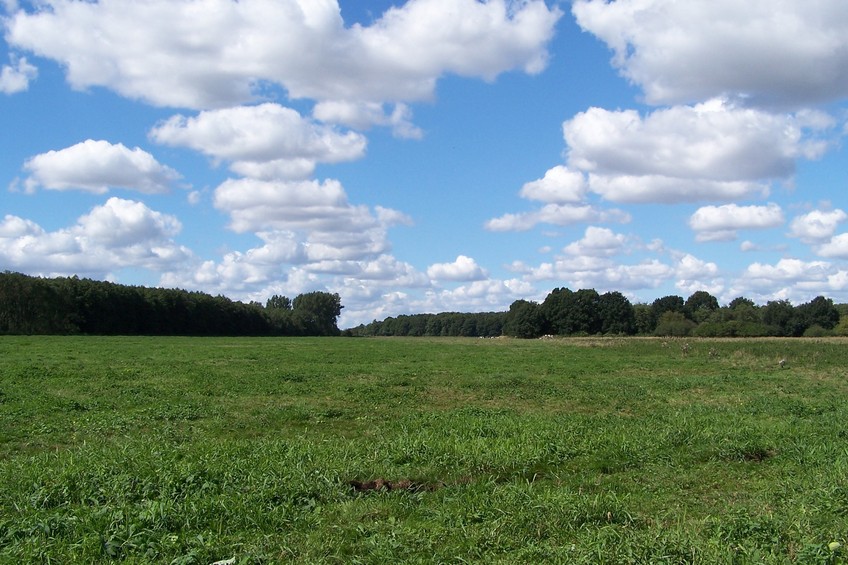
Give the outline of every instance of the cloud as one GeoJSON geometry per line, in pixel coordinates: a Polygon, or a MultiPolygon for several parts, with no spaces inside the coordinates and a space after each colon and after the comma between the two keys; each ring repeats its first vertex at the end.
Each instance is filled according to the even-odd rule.
{"type": "Polygon", "coordinates": [[[427,275],[432,279],[440,281],[473,281],[485,279],[487,274],[476,262],[474,259],[460,254],[455,261],[451,263],[439,263],[431,265],[427,270],[427,275]]]}
{"type": "Polygon", "coordinates": [[[201,152],[217,160],[232,161],[231,169],[245,176],[262,179],[277,179],[304,178],[312,174],[317,163],[334,163],[359,159],[364,156],[367,143],[363,135],[353,132],[339,132],[334,128],[313,123],[294,110],[273,103],[206,111],[194,117],[174,116],[152,128],[150,138],[160,144],[188,147],[201,152]]]}
{"type": "Polygon", "coordinates": [[[54,190],[81,190],[98,194],[106,193],[112,188],[133,190],[148,194],[169,192],[170,187],[180,176],[176,171],[157,162],[153,156],[137,147],[131,150],[123,145],[90,139],[59,151],[51,151],[33,157],[26,162],[24,168],[31,173],[25,182],[26,190],[31,193],[39,188],[54,190]]]}
{"type": "Polygon", "coordinates": [[[537,74],[547,62],[546,46],[562,13],[539,0],[521,2],[462,0],[418,0],[390,9],[370,26],[345,26],[337,0],[241,0],[172,0],[88,2],[49,0],[33,12],[18,11],[7,19],[7,41],[13,46],[61,62],[74,89],[102,86],[154,105],[202,109],[231,107],[261,97],[264,84],[281,85],[292,98],[363,102],[410,101],[430,99],[437,79],[447,73],[490,80],[513,68],[537,74]]]}
{"type": "Polygon", "coordinates": [[[848,259],[848,233],[844,233],[831,238],[829,242],[823,244],[815,248],[815,252],[822,257],[848,259]]]}
{"type": "Polygon", "coordinates": [[[768,194],[769,187],[764,181],[789,178],[794,174],[796,158],[818,156],[823,149],[818,142],[805,140],[804,131],[792,116],[770,114],[761,111],[734,107],[718,99],[694,106],[681,106],[657,110],[643,117],[633,110],[611,111],[600,108],[590,108],[562,124],[567,148],[567,161],[570,169],[589,173],[589,189],[612,202],[661,202],[668,203],[713,200],[739,199],[768,194]]]}
{"type": "Polygon", "coordinates": [[[526,231],[541,223],[563,226],[591,222],[613,222],[626,223],[630,221],[630,215],[618,209],[602,210],[589,205],[576,206],[568,205],[549,204],[535,211],[514,214],[510,213],[490,220],[485,224],[485,228],[490,231],[502,232],[511,231],[526,231]]]}
{"type": "Polygon", "coordinates": [[[719,266],[715,263],[702,260],[690,254],[686,254],[678,259],[675,275],[675,287],[686,295],[690,295],[696,291],[703,290],[715,295],[721,294],[725,287],[724,279],[719,276],[719,266]]]}
{"type": "Polygon", "coordinates": [[[848,96],[848,40],[844,32],[848,24],[848,8],[842,0],[821,0],[804,4],[791,0],[741,3],[735,0],[707,0],[681,3],[674,0],[576,0],[571,9],[579,25],[605,42],[614,52],[613,63],[629,80],[642,87],[649,104],[672,104],[729,95],[748,104],[799,108],[848,96]]]}
{"type": "Polygon", "coordinates": [[[737,235],[737,230],[744,229],[766,229],[776,227],[783,224],[784,220],[781,208],[777,204],[771,203],[766,206],[740,206],[733,204],[701,207],[690,217],[689,225],[697,234],[697,241],[733,240],[737,235]]]}
{"type": "Polygon", "coordinates": [[[0,92],[7,94],[13,94],[25,91],[29,89],[29,83],[37,77],[38,71],[36,67],[28,63],[27,59],[23,57],[19,58],[14,56],[10,56],[10,65],[4,65],[0,71],[0,92]]]}
{"type": "Polygon", "coordinates": [[[520,196],[526,199],[556,204],[580,203],[584,200],[587,191],[586,180],[583,174],[579,172],[571,171],[565,166],[556,166],[546,172],[543,178],[525,184],[520,191],[520,196]]]}
{"type": "Polygon", "coordinates": [[[848,219],[848,215],[841,208],[830,211],[815,210],[806,214],[798,216],[791,221],[789,236],[797,238],[807,244],[820,243],[830,238],[834,233],[838,224],[843,222],[848,219]]]}
{"type": "Polygon", "coordinates": [[[359,130],[367,130],[374,126],[386,126],[391,128],[395,137],[407,139],[419,139],[423,137],[423,131],[412,123],[412,111],[406,104],[398,103],[390,113],[386,113],[385,104],[378,102],[363,102],[337,101],[323,101],[316,104],[313,109],[313,117],[324,122],[340,124],[359,130]]]}
{"type": "Polygon", "coordinates": [[[620,234],[616,234],[609,229],[590,226],[586,229],[584,236],[581,240],[569,244],[563,251],[571,255],[583,255],[603,257],[615,255],[621,252],[627,240],[625,236],[620,234]]]}
{"type": "Polygon", "coordinates": [[[848,291],[848,272],[829,262],[823,261],[806,261],[795,258],[783,258],[773,265],[758,263],[751,264],[734,283],[726,296],[745,296],[761,303],[778,299],[787,299],[797,304],[808,301],[816,296],[824,294],[835,297],[848,291]]]}
{"type": "Polygon", "coordinates": [[[766,288],[773,287],[775,283],[796,283],[801,281],[820,280],[825,276],[831,264],[823,261],[817,261],[807,262],[799,259],[787,258],[779,260],[777,264],[773,265],[758,263],[751,264],[745,271],[742,278],[749,280],[751,288],[766,288]]]}
{"type": "Polygon", "coordinates": [[[75,225],[49,233],[30,220],[8,215],[0,223],[0,261],[11,268],[42,275],[71,275],[78,274],[106,278],[116,269],[128,267],[146,268],[157,272],[170,269],[190,259],[193,255],[189,250],[175,243],[173,239],[181,230],[181,223],[175,217],[152,210],[143,203],[112,197],[104,204],[93,208],[89,213],[80,217],[75,225]]]}
{"type": "Polygon", "coordinates": [[[386,232],[391,226],[412,223],[406,214],[379,206],[373,211],[366,206],[350,204],[342,184],[335,180],[315,181],[264,181],[253,179],[230,179],[221,184],[214,192],[214,206],[231,217],[230,228],[239,233],[293,232],[305,248],[305,262],[366,260],[387,252],[390,247],[386,232]]]}

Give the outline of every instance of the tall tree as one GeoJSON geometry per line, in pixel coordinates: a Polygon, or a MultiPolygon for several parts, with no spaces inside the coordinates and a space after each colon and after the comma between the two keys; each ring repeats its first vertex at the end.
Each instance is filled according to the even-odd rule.
{"type": "Polygon", "coordinates": [[[615,291],[602,294],[599,298],[598,305],[598,310],[600,318],[600,332],[606,334],[617,334],[632,335],[635,331],[635,319],[634,308],[628,299],[620,292],[615,291]]]}
{"type": "Polygon", "coordinates": [[[541,308],[539,304],[525,300],[516,300],[511,305],[504,321],[503,330],[504,334],[509,336],[521,338],[536,338],[543,334],[543,317],[541,308]]]}
{"type": "Polygon", "coordinates": [[[325,336],[336,335],[340,333],[337,325],[337,321],[343,307],[338,294],[317,291],[298,295],[293,302],[293,312],[296,323],[299,323],[305,335],[320,335],[325,336]]]}
{"type": "Polygon", "coordinates": [[[705,291],[699,290],[690,295],[684,304],[683,313],[690,319],[698,323],[703,322],[719,309],[719,304],[716,297],[705,291]]]}

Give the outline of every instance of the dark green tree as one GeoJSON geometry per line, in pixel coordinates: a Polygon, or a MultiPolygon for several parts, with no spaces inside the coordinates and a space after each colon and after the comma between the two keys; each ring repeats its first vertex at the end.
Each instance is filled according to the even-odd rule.
{"type": "Polygon", "coordinates": [[[536,303],[525,300],[516,300],[511,305],[504,321],[503,330],[504,334],[509,336],[521,338],[536,338],[542,335],[544,319],[540,305],[536,303]]]}
{"type": "Polygon", "coordinates": [[[774,300],[766,303],[761,309],[761,317],[764,324],[772,328],[777,335],[788,336],[793,334],[792,322],[795,315],[795,309],[791,303],[787,300],[774,300]]]}
{"type": "Polygon", "coordinates": [[[638,335],[652,335],[656,325],[652,315],[651,305],[643,303],[638,303],[633,306],[635,330],[638,335]]]}
{"type": "Polygon", "coordinates": [[[292,309],[294,321],[304,335],[326,336],[339,335],[340,331],[337,326],[337,321],[342,309],[340,297],[337,293],[330,293],[318,291],[298,295],[294,300],[292,309]]]}
{"type": "Polygon", "coordinates": [[[617,334],[632,335],[636,330],[636,323],[633,305],[630,302],[622,293],[615,291],[602,294],[599,298],[598,303],[598,311],[600,318],[600,332],[604,334],[617,334]]]}
{"type": "Polygon", "coordinates": [[[288,297],[284,296],[276,295],[272,295],[266,302],[265,308],[269,309],[292,310],[292,301],[288,297]]]}
{"type": "Polygon", "coordinates": [[[668,312],[676,312],[683,313],[684,309],[684,300],[682,297],[675,295],[668,295],[656,299],[652,302],[651,307],[652,329],[655,329],[663,313],[668,312]]]}
{"type": "Polygon", "coordinates": [[[717,298],[705,291],[696,291],[688,298],[684,304],[683,312],[686,317],[698,323],[703,322],[710,317],[713,313],[719,309],[719,304],[717,298]]]}

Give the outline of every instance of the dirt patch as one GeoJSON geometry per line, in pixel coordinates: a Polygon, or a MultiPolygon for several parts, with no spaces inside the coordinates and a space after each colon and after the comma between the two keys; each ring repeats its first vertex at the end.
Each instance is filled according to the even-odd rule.
{"type": "Polygon", "coordinates": [[[348,482],[348,485],[357,493],[364,493],[382,491],[406,491],[410,492],[433,491],[443,487],[444,485],[440,483],[428,483],[406,479],[394,480],[390,480],[379,478],[377,479],[364,481],[354,480],[348,482]]]}

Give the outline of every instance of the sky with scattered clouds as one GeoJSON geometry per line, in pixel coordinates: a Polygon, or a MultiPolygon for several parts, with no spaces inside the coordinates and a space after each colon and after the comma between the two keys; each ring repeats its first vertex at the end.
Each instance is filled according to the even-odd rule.
{"type": "Polygon", "coordinates": [[[75,275],[124,283],[198,290],[246,301],[318,290],[340,293],[344,307],[341,328],[404,313],[505,310],[516,299],[541,300],[555,287],[621,291],[635,303],[706,289],[726,304],[735,297],[803,302],[821,294],[848,303],[848,170],[843,143],[848,131],[848,7],[844,0],[572,0],[145,0],[0,0],[0,117],[0,269],[45,276],[75,275]]]}

